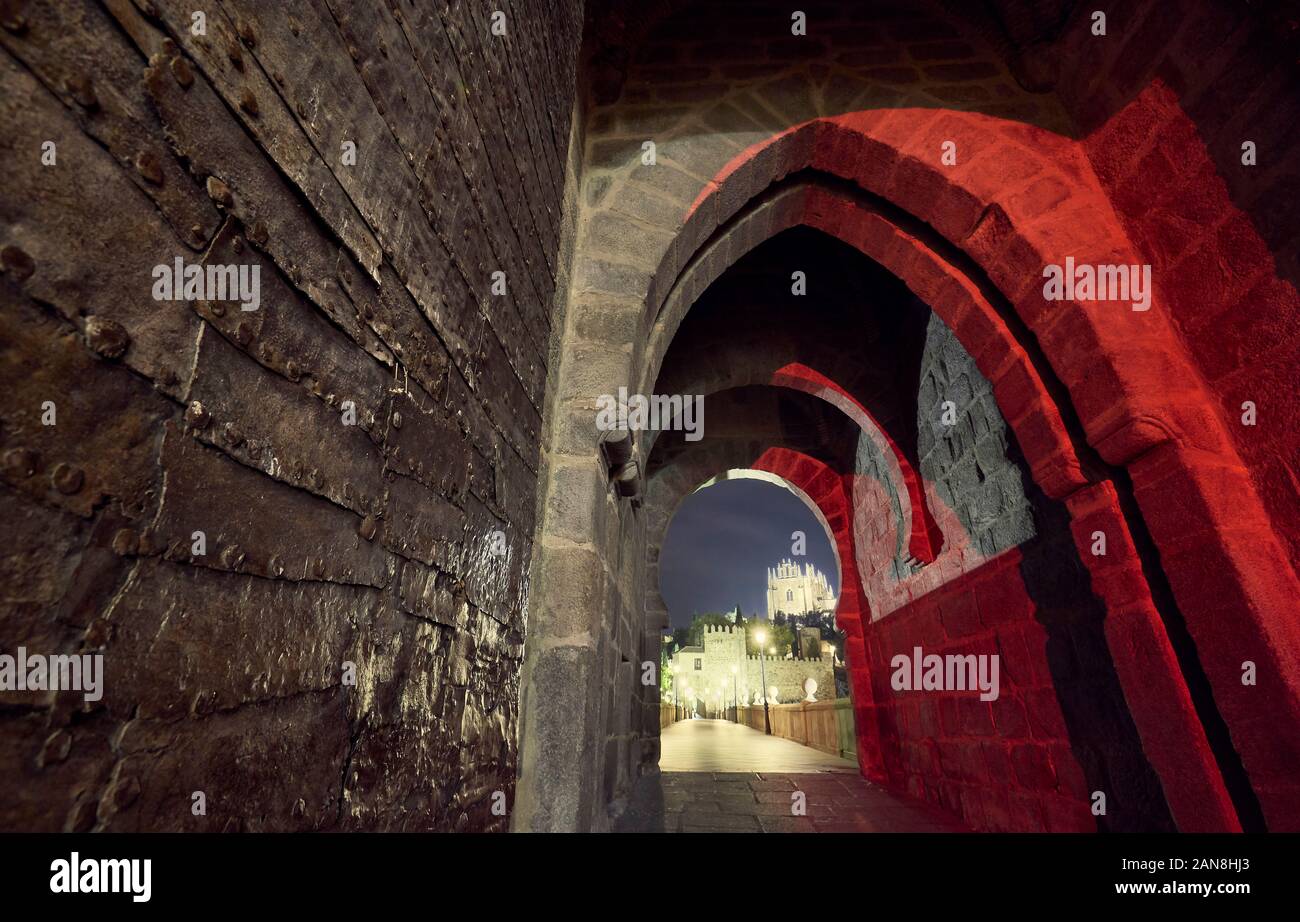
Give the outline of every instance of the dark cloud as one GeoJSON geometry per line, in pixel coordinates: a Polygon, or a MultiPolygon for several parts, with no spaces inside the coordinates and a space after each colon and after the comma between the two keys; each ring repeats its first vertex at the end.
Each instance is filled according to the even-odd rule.
{"type": "Polygon", "coordinates": [[[661,591],[670,613],[672,627],[687,626],[695,613],[724,611],[740,604],[746,616],[766,613],[766,569],[785,558],[791,558],[792,531],[805,532],[807,554],[797,562],[811,563],[825,573],[838,595],[838,575],[830,541],[823,527],[801,498],[781,487],[760,480],[736,479],[717,483],[686,498],[674,516],[660,558],[661,591]]]}

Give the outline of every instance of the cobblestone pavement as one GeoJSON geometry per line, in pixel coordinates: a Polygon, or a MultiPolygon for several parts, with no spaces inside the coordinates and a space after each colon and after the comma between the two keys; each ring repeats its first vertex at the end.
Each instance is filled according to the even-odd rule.
{"type": "Polygon", "coordinates": [[[852,763],[724,721],[686,721],[665,729],[661,765],[684,766],[700,770],[666,770],[640,779],[625,809],[612,828],[621,832],[923,832],[966,831],[958,821],[937,808],[893,794],[861,777],[852,763]],[[748,770],[702,770],[715,764],[735,766],[748,755],[748,770]]]}

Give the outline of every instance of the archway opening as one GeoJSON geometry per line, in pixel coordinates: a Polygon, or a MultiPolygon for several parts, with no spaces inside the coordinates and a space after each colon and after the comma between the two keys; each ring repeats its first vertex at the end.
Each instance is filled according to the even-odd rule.
{"type": "MultiPolygon", "coordinates": [[[[776,125],[724,140],[690,129],[660,147],[667,170],[631,166],[618,145],[599,147],[613,182],[599,240],[618,239],[618,248],[593,247],[576,275],[580,290],[617,295],[620,314],[607,339],[610,379],[644,393],[662,387],[673,349],[712,284],[766,242],[802,224],[839,240],[884,268],[930,309],[986,383],[1007,439],[996,453],[1018,470],[1012,507],[1029,515],[991,535],[981,505],[1004,485],[965,461],[960,438],[944,465],[961,468],[948,504],[971,544],[952,543],[943,515],[936,514],[944,542],[934,561],[860,560],[864,585],[896,590],[863,599],[877,621],[861,625],[865,661],[888,664],[898,648],[951,647],[954,655],[1001,658],[1020,675],[1009,702],[908,698],[873,676],[889,780],[988,829],[1163,828],[1173,815],[1184,828],[1235,828],[1252,810],[1244,772],[1268,779],[1278,760],[1251,730],[1238,670],[1243,637],[1281,680],[1279,707],[1295,714],[1295,675],[1278,652],[1294,648],[1295,628],[1276,603],[1295,582],[1266,528],[1257,542],[1265,573],[1247,567],[1256,543],[1233,539],[1229,523],[1241,512],[1258,522],[1266,517],[1156,288],[1152,301],[1048,297],[1040,283],[1043,267],[1063,262],[1133,265],[1143,262],[1083,141],[1021,123],[950,109],[870,109],[830,115],[813,105],[776,125]],[[692,200],[653,228],[623,221],[618,201],[643,185],[692,200]],[[1103,787],[1126,805],[1099,823],[1087,803],[1103,787]],[[942,165],[936,154],[950,140],[963,155],[942,165]],[[986,734],[997,740],[977,757],[971,740],[986,734]],[[1177,514],[1185,496],[1195,512],[1177,514]]],[[[818,364],[795,360],[762,379],[724,376],[718,390],[817,382],[818,364]]],[[[855,531],[886,547],[889,537],[869,533],[878,523],[909,524],[870,499],[845,511],[855,531]]],[[[778,417],[775,443],[750,435],[749,456],[773,447],[817,453],[817,439],[784,446],[778,417]]],[[[629,574],[631,583],[652,587],[658,544],[650,520],[645,572],[629,574]]],[[[642,442],[644,468],[652,481],[661,440],[642,442]]],[[[645,624],[655,626],[654,589],[647,593],[645,624]]],[[[921,448],[917,441],[894,438],[904,456],[921,448]]],[[[832,457],[834,474],[849,474],[842,457],[832,457]]]]}
{"type": "MultiPolygon", "coordinates": [[[[765,468],[728,469],[708,478],[680,499],[668,526],[659,558],[660,590],[670,617],[664,638],[661,706],[668,721],[660,756],[660,769],[671,772],[710,771],[762,772],[855,770],[857,757],[849,683],[843,656],[846,639],[837,622],[842,573],[837,542],[823,510],[804,490],[765,468]]],[[[853,610],[856,593],[850,593],[848,608],[853,610]]]]}
{"type": "MultiPolygon", "coordinates": [[[[863,773],[916,797],[938,803],[975,824],[1032,829],[1047,809],[1061,828],[1087,828],[1086,793],[1104,783],[1126,805],[1122,823],[1153,828],[1169,824],[1168,813],[1134,727],[1123,715],[1123,690],[1105,649],[1104,604],[1093,591],[1066,508],[1042,487],[1079,474],[1079,463],[1057,465],[1054,482],[1041,439],[1022,447],[1021,434],[1034,432],[1021,415],[1015,428],[1003,417],[1005,362],[991,380],[967,347],[969,327],[950,328],[956,294],[899,272],[897,253],[861,246],[834,205],[845,192],[822,180],[796,178],[763,193],[720,226],[684,268],[655,318],[647,359],[661,391],[696,386],[723,401],[706,436],[771,456],[770,469],[799,481],[805,457],[816,456],[843,497],[835,508],[862,591],[858,620],[846,632],[863,773]],[[1007,684],[972,698],[967,684],[915,699],[892,681],[899,655],[1006,662],[1007,684]],[[1021,817],[1004,808],[1025,784],[1051,786],[1021,817]],[[937,552],[918,559],[905,535],[931,528],[937,552]],[[983,734],[1000,739],[976,767],[962,761],[983,734]],[[985,776],[1000,757],[1007,781],[985,776]],[[756,399],[761,391],[795,392],[791,396],[756,399]],[[830,411],[820,422],[808,399],[830,411]],[[853,432],[851,451],[834,434],[853,432]]],[[[674,432],[655,440],[647,462],[652,484],[667,480],[693,450],[674,432]]],[[[1059,423],[1048,427],[1048,451],[1074,458],[1074,443],[1059,423]]],[[[857,217],[874,220],[869,201],[857,217]]],[[[649,543],[652,560],[658,546],[653,527],[649,543]]],[[[986,297],[976,284],[966,298],[986,297]]]]}
{"type": "MultiPolygon", "coordinates": [[[[1093,392],[1112,387],[1098,378],[1078,382],[1079,339],[1097,340],[1107,375],[1132,375],[1132,368],[1117,360],[1135,343],[1115,341],[1088,305],[1071,305],[1071,312],[1048,313],[1015,280],[1015,269],[1061,248],[1055,230],[1038,226],[968,174],[940,178],[921,153],[888,137],[896,113],[862,113],[798,126],[737,157],[700,193],[674,246],[651,280],[647,308],[647,375],[652,378],[701,291],[740,255],[785,229],[805,224],[843,240],[886,267],[934,310],[953,341],[992,388],[992,405],[1006,417],[1008,442],[1020,451],[1024,486],[1051,510],[1047,541],[1061,545],[1051,568],[1088,573],[1068,602],[1033,590],[1034,570],[1018,563],[1022,578],[1005,587],[1047,630],[1027,641],[1063,712],[1077,712],[1061,735],[1076,751],[1068,772],[1077,780],[1114,774],[1098,762],[1088,737],[1108,733],[1107,721],[1077,703],[1093,699],[1071,677],[1086,672],[1107,688],[1104,698],[1137,700],[1152,675],[1166,687],[1166,708],[1133,707],[1131,713],[1142,725],[1140,743],[1126,719],[1124,747],[1105,747],[1137,769],[1120,773],[1135,782],[1128,795],[1143,805],[1139,822],[1167,822],[1165,808],[1153,791],[1147,755],[1169,772],[1176,763],[1194,763],[1207,796],[1199,799],[1179,795],[1178,813],[1213,825],[1221,821],[1228,800],[1218,771],[1232,775],[1238,762],[1222,734],[1207,746],[1205,729],[1220,723],[1197,659],[1180,640],[1184,601],[1170,595],[1148,533],[1145,487],[1111,465],[1189,425],[1182,404],[1137,412],[1141,420],[1099,415],[1093,392]],[[1151,584],[1137,617],[1101,619],[1105,610],[1135,608],[1131,591],[1085,542],[1081,517],[1119,537],[1125,557],[1135,560],[1151,584]],[[1060,655],[1079,640],[1061,614],[1075,607],[1090,609],[1081,622],[1097,655],[1073,665],[1060,655]],[[919,170],[941,194],[917,199],[910,178],[919,170]],[[1161,662],[1155,673],[1136,664],[1133,649],[1151,649],[1161,662]],[[1187,730],[1172,742],[1158,727],[1171,720],[1187,730]],[[1150,430],[1152,418],[1169,420],[1165,429],[1150,430]],[[1062,316],[1075,323],[1067,335],[1062,316]]],[[[926,604],[938,606],[942,594],[957,593],[973,604],[972,574],[1005,582],[1006,563],[988,567],[1001,554],[984,537],[975,549],[977,559],[925,571],[912,589],[872,607],[877,617],[895,608],[914,610],[916,601],[942,587],[926,604]]],[[[908,790],[946,803],[981,822],[993,814],[919,781],[908,790]]],[[[929,636],[940,638],[948,623],[987,624],[993,618],[971,608],[964,614],[931,612],[941,623],[929,636]]],[[[1063,140],[1040,133],[1034,139],[1059,164],[1079,157],[1063,140]]],[[[1139,317],[1132,330],[1157,346],[1168,338],[1161,319],[1139,317]]],[[[1094,825],[1071,805],[1060,811],[1062,829],[1094,825]]],[[[1105,212],[1087,176],[1071,194],[1105,212]]],[[[996,136],[1002,123],[967,117],[970,129],[996,136]]],[[[1129,246],[1112,223],[1101,222],[1115,253],[1129,246]]],[[[913,736],[918,728],[889,715],[890,728],[913,736]]],[[[926,773],[935,753],[907,754],[926,773]]],[[[962,780],[957,762],[934,773],[962,780]]],[[[1178,362],[1178,349],[1157,349],[1164,362],[1178,362]]],[[[965,499],[981,485],[965,484],[952,499],[965,499]]],[[[1006,804],[1000,804],[993,825],[1006,823],[1006,804]]],[[[1210,427],[1199,431],[1218,447],[1218,434],[1210,427]]],[[[1002,546],[1011,549],[1027,537],[1027,531],[1002,546]]],[[[1057,771],[1057,790],[1066,793],[1062,774],[1057,771]]],[[[945,131],[960,122],[945,116],[945,131]]]]}

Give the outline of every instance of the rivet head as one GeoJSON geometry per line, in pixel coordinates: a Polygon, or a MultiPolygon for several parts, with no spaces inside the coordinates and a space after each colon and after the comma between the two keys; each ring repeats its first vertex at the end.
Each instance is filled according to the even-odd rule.
{"type": "Polygon", "coordinates": [[[193,84],[194,78],[192,70],[188,62],[185,58],[179,56],[171,59],[170,64],[170,69],[176,82],[183,88],[187,89],[193,84]]]}
{"type": "Polygon", "coordinates": [[[81,469],[63,462],[54,465],[50,477],[51,483],[61,494],[70,495],[79,492],[84,483],[84,473],[81,469]]]}
{"type": "Polygon", "coordinates": [[[5,30],[15,34],[22,34],[27,30],[28,22],[21,5],[17,4],[5,3],[0,8],[0,24],[5,30]]]}
{"type": "Polygon", "coordinates": [[[241,93],[239,105],[242,110],[252,117],[257,117],[259,114],[259,107],[255,96],[249,88],[244,88],[241,93]]]}
{"type": "Polygon", "coordinates": [[[88,111],[98,108],[98,101],[91,80],[83,75],[72,75],[65,80],[65,88],[77,104],[88,111]]]}
{"type": "Polygon", "coordinates": [[[245,554],[238,544],[231,544],[222,549],[219,559],[222,566],[232,570],[238,568],[245,558],[245,554]]]}
{"type": "Polygon", "coordinates": [[[124,355],[131,341],[124,327],[115,321],[92,314],[86,321],[85,332],[88,345],[96,353],[105,359],[118,359],[124,355]]]}
{"type": "Polygon", "coordinates": [[[161,162],[158,156],[151,150],[142,150],[135,157],[135,167],[145,181],[153,185],[160,186],[165,181],[161,162]]]}
{"type": "Polygon", "coordinates": [[[392,424],[395,429],[401,429],[403,421],[400,411],[394,411],[392,415],[392,424]]]}
{"type": "Polygon", "coordinates": [[[131,528],[121,528],[114,535],[111,546],[113,551],[120,556],[128,556],[136,550],[138,539],[136,533],[131,528]]]}
{"type": "Polygon", "coordinates": [[[98,800],[92,799],[83,795],[82,799],[78,800],[71,809],[65,822],[67,831],[73,833],[86,833],[91,831],[97,821],[97,813],[99,804],[98,800]]]}
{"type": "Polygon", "coordinates": [[[34,475],[39,465],[39,455],[33,450],[22,448],[16,448],[5,451],[4,460],[5,469],[13,475],[29,477],[34,475]]]}
{"type": "Polygon", "coordinates": [[[70,752],[72,741],[72,735],[65,730],[60,729],[51,734],[46,740],[38,757],[38,765],[42,768],[47,765],[56,764],[65,761],[70,752]]]}
{"type": "Polygon", "coordinates": [[[202,429],[206,427],[210,420],[210,415],[208,411],[200,401],[192,401],[187,408],[185,414],[185,422],[195,429],[202,429]]]}
{"type": "Polygon", "coordinates": [[[233,203],[233,197],[230,188],[221,180],[214,176],[209,176],[206,183],[206,189],[210,198],[219,205],[223,207],[230,207],[233,203]]]}
{"type": "Polygon", "coordinates": [[[245,321],[241,321],[238,325],[235,333],[235,337],[239,344],[245,346],[249,344],[253,338],[253,331],[251,326],[245,321]]]}
{"type": "Polygon", "coordinates": [[[113,806],[120,810],[127,808],[140,796],[141,786],[139,780],[133,776],[125,778],[119,778],[108,795],[113,806]]]}
{"type": "Polygon", "coordinates": [[[301,375],[301,371],[296,361],[291,359],[286,362],[285,371],[286,375],[291,381],[296,382],[300,380],[301,375]]]}
{"type": "Polygon", "coordinates": [[[247,21],[239,20],[236,26],[236,30],[246,47],[252,48],[256,45],[256,40],[254,32],[251,26],[247,21]]]}
{"type": "Polygon", "coordinates": [[[21,283],[31,276],[34,272],[35,267],[34,262],[28,254],[17,246],[6,246],[0,252],[0,265],[5,273],[9,275],[17,282],[21,283]]]}
{"type": "Polygon", "coordinates": [[[362,520],[358,529],[359,534],[367,541],[373,541],[377,530],[378,522],[375,516],[368,514],[362,520]]]}
{"type": "Polygon", "coordinates": [[[205,691],[201,690],[195,696],[191,708],[193,714],[201,716],[206,715],[212,712],[217,702],[217,695],[215,691],[209,690],[205,691]]]}
{"type": "Polygon", "coordinates": [[[260,247],[265,245],[268,241],[269,235],[266,225],[262,220],[256,220],[248,231],[248,237],[254,244],[260,247]]]}
{"type": "Polygon", "coordinates": [[[96,618],[88,629],[84,639],[85,645],[91,648],[102,648],[107,645],[112,633],[112,626],[110,621],[105,618],[96,618]]]}
{"type": "Polygon", "coordinates": [[[155,537],[152,531],[146,529],[140,533],[137,542],[136,553],[141,556],[152,556],[157,550],[157,546],[155,541],[155,537]]]}

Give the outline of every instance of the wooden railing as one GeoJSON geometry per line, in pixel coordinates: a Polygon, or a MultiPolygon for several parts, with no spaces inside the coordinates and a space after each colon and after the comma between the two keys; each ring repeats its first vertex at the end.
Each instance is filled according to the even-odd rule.
{"type": "MultiPolygon", "coordinates": [[[[769,710],[772,734],[830,754],[856,762],[857,756],[853,712],[850,699],[840,698],[821,701],[771,705],[769,710]]],[[[761,732],[765,731],[763,706],[742,705],[699,713],[701,717],[731,720],[761,732]]],[[[660,730],[678,720],[689,719],[690,713],[685,707],[676,707],[671,703],[660,703],[660,730]]]]}
{"type": "MultiPolygon", "coordinates": [[[[847,698],[820,701],[770,705],[769,712],[772,734],[856,762],[856,748],[851,701],[847,698]]],[[[764,732],[764,708],[760,705],[739,707],[738,722],[760,732],[764,732]]]]}

